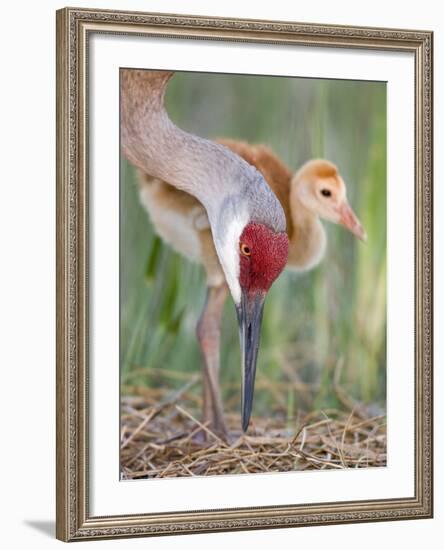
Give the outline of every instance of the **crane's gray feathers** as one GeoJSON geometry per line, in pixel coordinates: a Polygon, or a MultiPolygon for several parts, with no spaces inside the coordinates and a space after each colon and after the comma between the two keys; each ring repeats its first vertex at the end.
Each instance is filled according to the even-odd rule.
{"type": "Polygon", "coordinates": [[[218,257],[235,303],[240,304],[241,292],[239,280],[239,238],[249,222],[263,223],[276,232],[283,232],[286,228],[286,219],[281,205],[261,174],[243,159],[223,145],[188,133],[177,127],[169,118],[164,106],[164,97],[167,84],[172,74],[160,71],[121,69],[121,148],[129,161],[146,173],[194,196],[202,203],[207,212],[218,257]]]}
{"type": "Polygon", "coordinates": [[[278,200],[260,173],[243,159],[222,145],[185,132],[173,124],[166,113],[163,102],[167,84],[173,73],[169,72],[123,69],[121,73],[121,140],[123,152],[131,162],[148,174],[167,181],[174,186],[196,196],[206,208],[212,225],[216,225],[223,231],[224,222],[229,222],[228,215],[236,215],[236,209],[247,209],[250,221],[264,224],[278,232],[285,231],[286,226],[284,212],[278,200]]]}

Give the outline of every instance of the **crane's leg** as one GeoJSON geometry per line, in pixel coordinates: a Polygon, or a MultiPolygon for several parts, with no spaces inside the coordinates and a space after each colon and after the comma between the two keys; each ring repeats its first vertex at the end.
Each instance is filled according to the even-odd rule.
{"type": "Polygon", "coordinates": [[[228,434],[224,418],[222,401],[219,383],[220,345],[221,320],[224,304],[227,294],[227,286],[223,284],[219,286],[208,286],[207,298],[197,326],[197,336],[203,359],[203,423],[208,422],[208,427],[218,435],[224,437],[228,434]]]}

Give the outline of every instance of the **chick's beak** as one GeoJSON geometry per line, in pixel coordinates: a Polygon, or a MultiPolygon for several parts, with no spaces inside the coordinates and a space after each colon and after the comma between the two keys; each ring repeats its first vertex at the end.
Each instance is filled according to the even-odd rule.
{"type": "Polygon", "coordinates": [[[367,241],[367,235],[359,220],[346,200],[344,202],[339,209],[340,221],[341,224],[362,241],[367,241]]]}
{"type": "Polygon", "coordinates": [[[252,409],[256,368],[264,303],[265,297],[265,293],[261,292],[250,293],[243,289],[240,305],[237,308],[241,348],[242,372],[241,409],[243,432],[247,431],[248,426],[252,409]]]}

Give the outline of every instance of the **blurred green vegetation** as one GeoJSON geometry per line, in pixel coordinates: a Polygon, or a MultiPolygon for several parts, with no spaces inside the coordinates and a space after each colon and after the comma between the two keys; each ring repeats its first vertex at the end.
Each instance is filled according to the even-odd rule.
{"type": "MultiPolygon", "coordinates": [[[[386,371],[386,84],[375,82],[181,73],[175,75],[168,88],[166,103],[171,118],[182,128],[208,138],[227,137],[268,144],[294,171],[309,158],[323,157],[336,163],[347,185],[349,200],[368,233],[368,243],[361,243],[343,228],[324,222],[329,236],[326,257],[317,268],[301,275],[285,271],[272,287],[266,302],[257,375],[254,414],[265,415],[280,411],[292,417],[300,407],[305,410],[340,406],[332,385],[340,364],[340,385],[353,399],[385,409],[386,371]]],[[[121,310],[120,344],[122,384],[154,386],[167,383],[173,388],[183,385],[183,373],[200,372],[200,357],[195,335],[195,326],[205,299],[205,281],[202,268],[183,259],[155,236],[147,214],[139,202],[133,167],[121,160],[120,260],[121,310]],[[160,376],[157,370],[172,372],[170,377],[160,376]]],[[[238,410],[240,397],[240,359],[236,315],[231,299],[226,300],[222,331],[221,377],[227,409],[238,410]]]]}

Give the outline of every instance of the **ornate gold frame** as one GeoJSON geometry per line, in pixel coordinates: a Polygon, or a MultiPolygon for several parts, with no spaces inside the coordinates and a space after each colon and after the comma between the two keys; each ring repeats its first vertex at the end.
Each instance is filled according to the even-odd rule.
{"type": "Polygon", "coordinates": [[[425,518],[432,516],[432,215],[432,32],[217,18],[65,8],[57,12],[57,481],[57,538],[66,541],[100,538],[176,534],[354,522],[425,518]],[[88,290],[87,265],[88,238],[87,215],[87,111],[86,80],[88,35],[95,32],[154,35],[200,39],[271,43],[306,44],[312,46],[345,47],[410,52],[414,54],[416,71],[415,94],[415,254],[415,328],[415,496],[411,498],[255,508],[149,514],[130,516],[91,517],[88,510],[88,408],[87,404],[88,358],[87,312],[88,290]]]}

